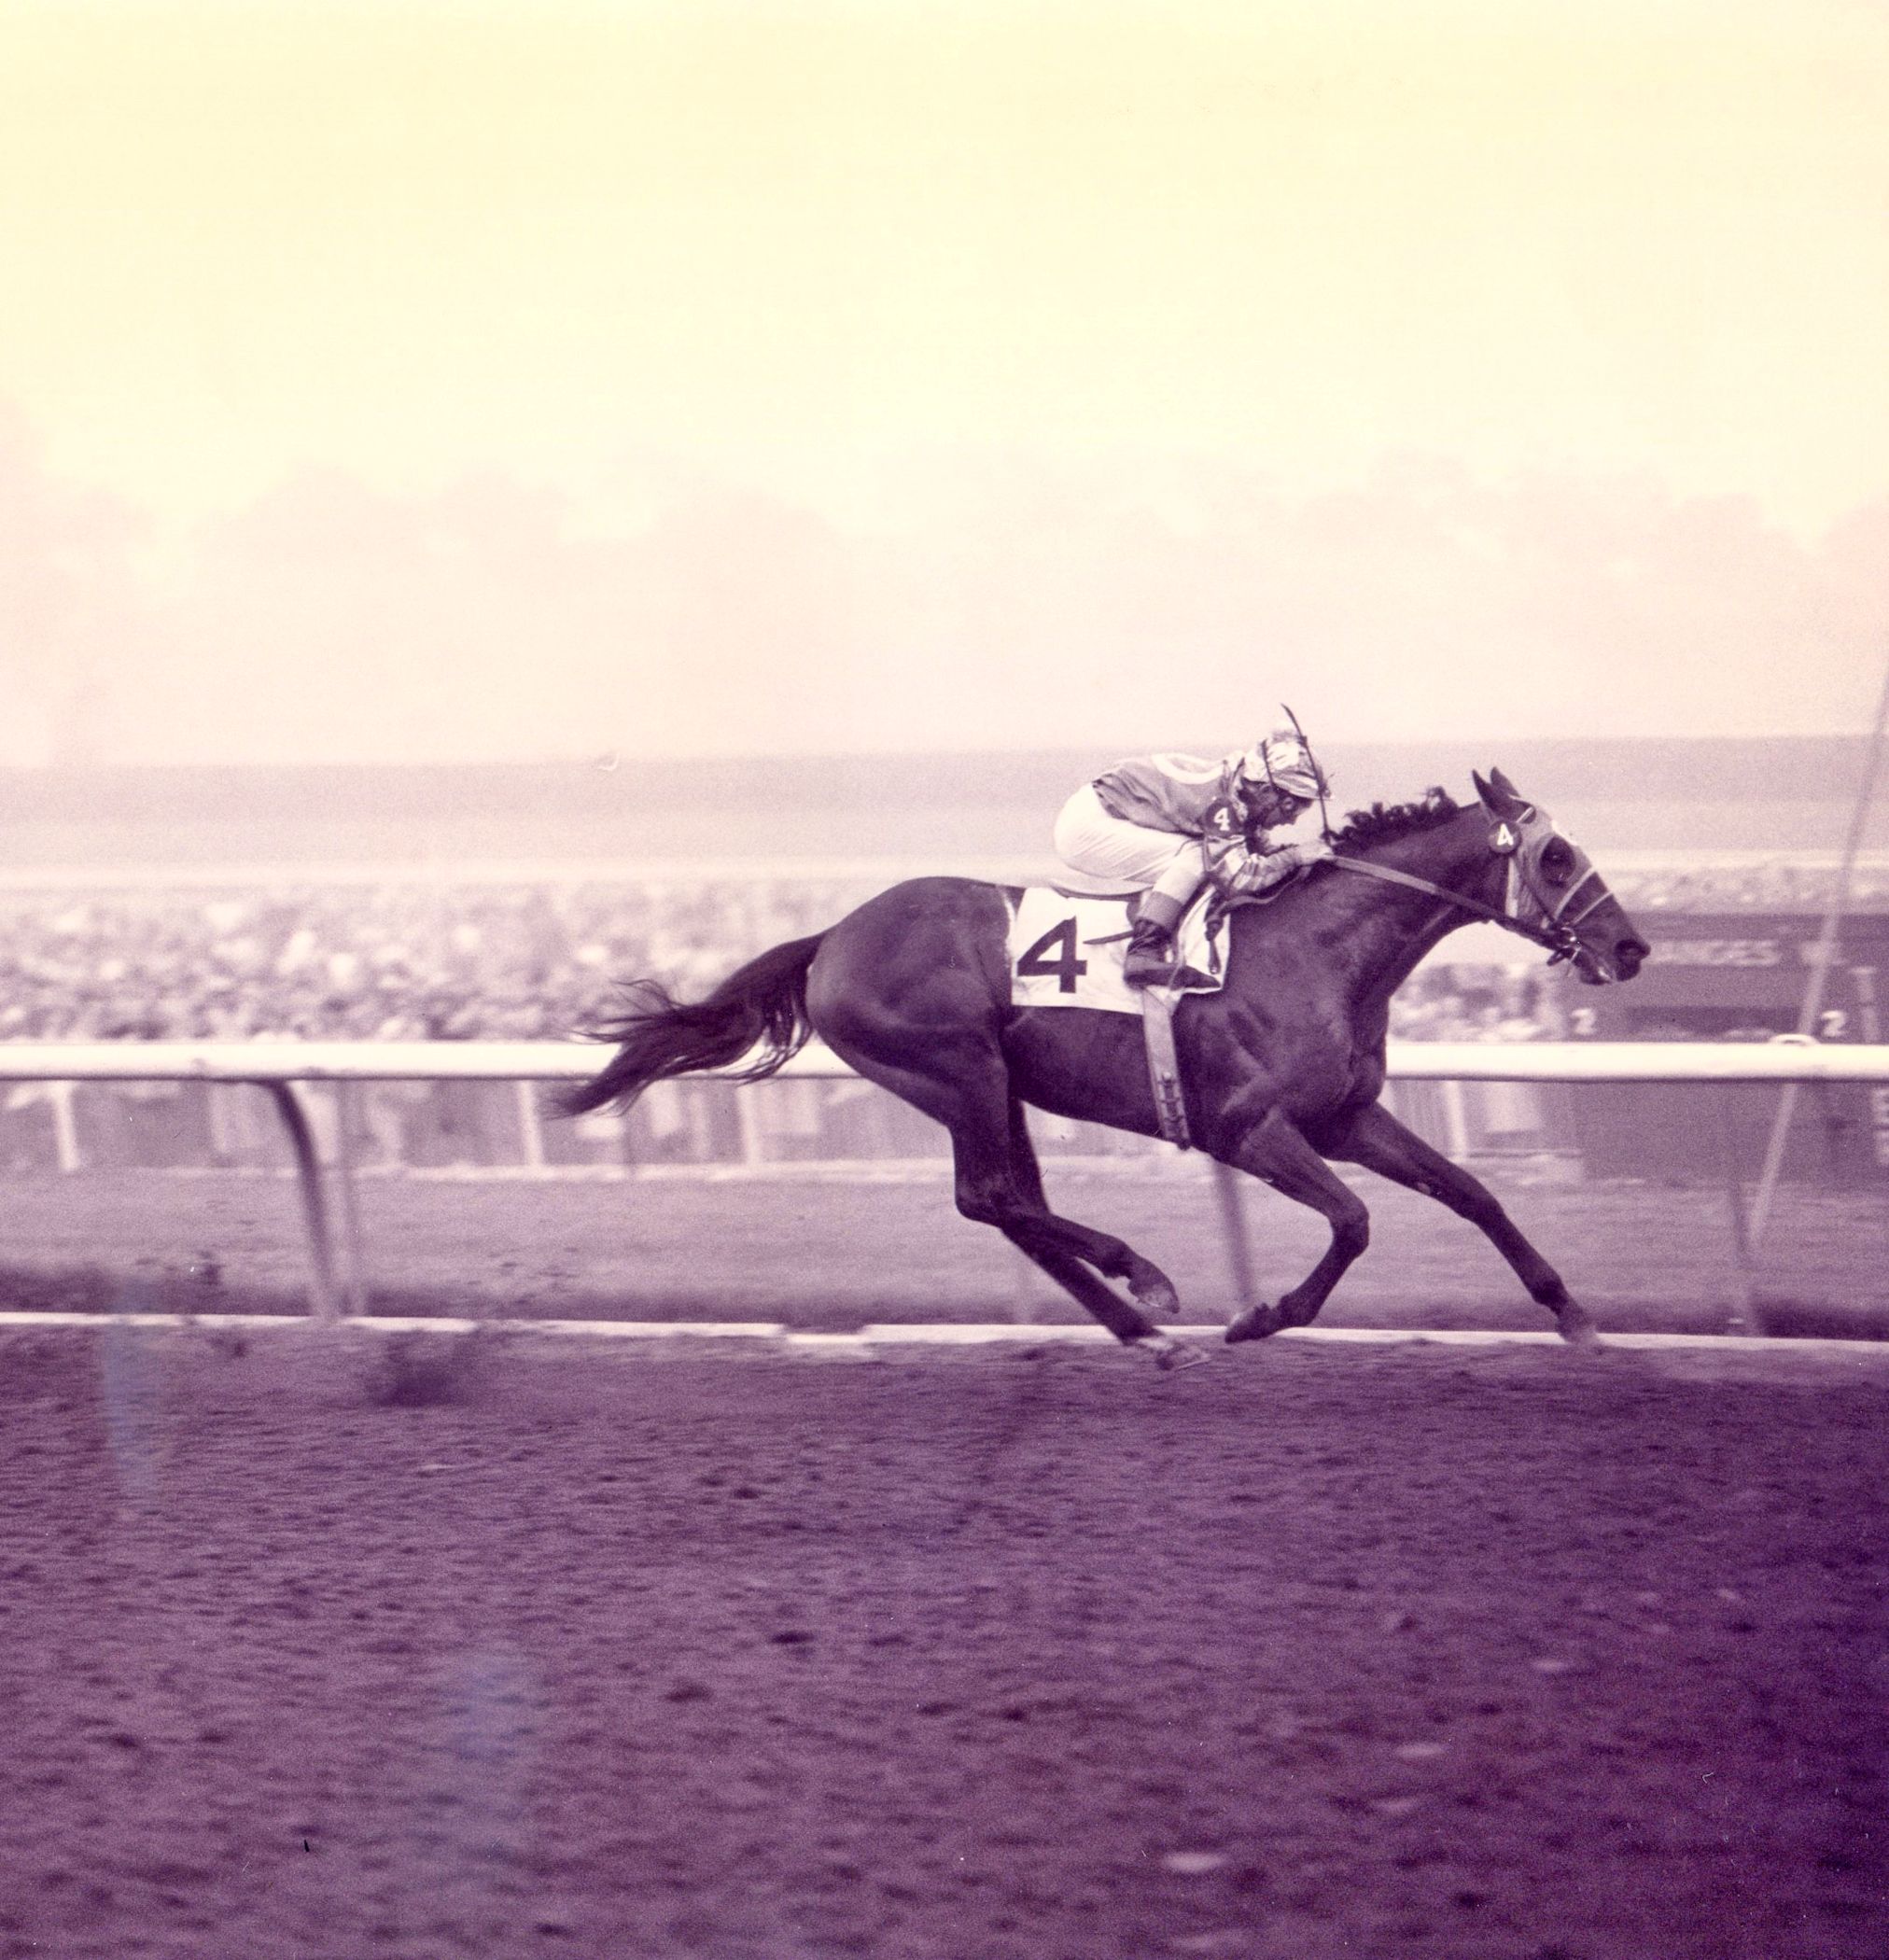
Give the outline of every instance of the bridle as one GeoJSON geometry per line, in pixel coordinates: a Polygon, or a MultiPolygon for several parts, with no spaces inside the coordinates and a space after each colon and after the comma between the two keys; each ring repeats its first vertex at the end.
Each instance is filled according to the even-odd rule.
{"type": "MultiPolygon", "coordinates": [[[[1584,853],[1558,832],[1538,806],[1515,799],[1511,816],[1496,818],[1489,837],[1490,851],[1507,860],[1503,906],[1492,907],[1412,874],[1336,853],[1329,861],[1354,872],[1423,891],[1526,939],[1548,951],[1551,965],[1575,959],[1582,949],[1577,929],[1612,894],[1584,853]],[[1548,845],[1558,841],[1570,848],[1581,875],[1570,878],[1565,890],[1544,892],[1540,863],[1548,845]],[[1576,912],[1572,912],[1575,901],[1591,882],[1595,894],[1576,912]]],[[[1329,845],[1334,839],[1325,803],[1326,780],[1294,712],[1281,704],[1308,760],[1317,787],[1322,833],[1329,845]]],[[[1268,761],[1265,761],[1268,784],[1277,791],[1268,761]]]]}
{"type": "Polygon", "coordinates": [[[1581,950],[1578,927],[1611,896],[1596,870],[1533,805],[1520,805],[1513,816],[1496,821],[1489,835],[1489,850],[1507,861],[1504,903],[1495,908],[1415,875],[1350,856],[1336,855],[1329,861],[1348,870],[1423,891],[1540,945],[1550,953],[1550,965],[1575,959],[1581,950]],[[1570,879],[1565,889],[1544,889],[1540,861],[1548,845],[1556,841],[1568,845],[1582,874],[1570,879]],[[1575,911],[1575,903],[1590,884],[1595,888],[1592,896],[1575,911]]]}

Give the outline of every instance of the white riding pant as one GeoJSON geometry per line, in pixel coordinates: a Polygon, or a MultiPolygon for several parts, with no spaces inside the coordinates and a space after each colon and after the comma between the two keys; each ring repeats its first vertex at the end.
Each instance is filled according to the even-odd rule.
{"type": "Polygon", "coordinates": [[[1182,903],[1196,891],[1204,875],[1200,839],[1133,824],[1109,813],[1091,783],[1077,790],[1067,801],[1056,821],[1052,841],[1059,857],[1074,870],[1125,886],[1157,889],[1182,903]]]}

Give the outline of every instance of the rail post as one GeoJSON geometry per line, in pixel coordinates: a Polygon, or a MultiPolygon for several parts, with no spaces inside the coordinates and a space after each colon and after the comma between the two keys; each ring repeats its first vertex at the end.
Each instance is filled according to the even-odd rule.
{"type": "Polygon", "coordinates": [[[1254,1280],[1243,1193],[1239,1181],[1241,1173],[1225,1164],[1214,1163],[1213,1175],[1219,1204],[1229,1271],[1241,1310],[1255,1303],[1254,1280]]]}
{"type": "Polygon", "coordinates": [[[330,1323],[340,1318],[329,1224],[319,1161],[307,1115],[290,1081],[263,1079],[256,1084],[269,1094],[285,1124],[294,1155],[310,1262],[313,1314],[316,1320],[330,1323]]]}
{"type": "Polygon", "coordinates": [[[333,1085],[335,1096],[334,1183],[342,1233],[343,1270],[342,1294],[349,1312],[363,1315],[367,1309],[366,1266],[357,1176],[357,1125],[359,1113],[359,1083],[339,1080],[333,1085]]]}

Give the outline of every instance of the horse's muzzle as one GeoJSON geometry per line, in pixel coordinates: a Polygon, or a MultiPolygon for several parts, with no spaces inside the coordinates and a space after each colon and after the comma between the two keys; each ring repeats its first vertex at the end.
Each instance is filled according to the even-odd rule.
{"type": "Polygon", "coordinates": [[[1584,945],[1575,958],[1574,965],[1577,976],[1584,985],[1598,986],[1630,980],[1636,975],[1650,951],[1649,945],[1636,935],[1630,933],[1618,938],[1611,947],[1598,948],[1584,945]]]}

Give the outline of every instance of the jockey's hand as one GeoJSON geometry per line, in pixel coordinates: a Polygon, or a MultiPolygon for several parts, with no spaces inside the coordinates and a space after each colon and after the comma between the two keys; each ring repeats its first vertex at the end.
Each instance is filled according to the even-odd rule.
{"type": "Polygon", "coordinates": [[[1322,839],[1308,839],[1289,843],[1270,851],[1253,852],[1237,848],[1221,856],[1212,874],[1223,890],[1234,895],[1250,896],[1272,888],[1304,867],[1329,861],[1334,854],[1330,846],[1322,839]]]}
{"type": "Polygon", "coordinates": [[[1216,871],[1216,880],[1224,890],[1232,895],[1249,896],[1267,889],[1291,875],[1296,866],[1287,848],[1259,853],[1238,847],[1222,858],[1216,871]]]}

